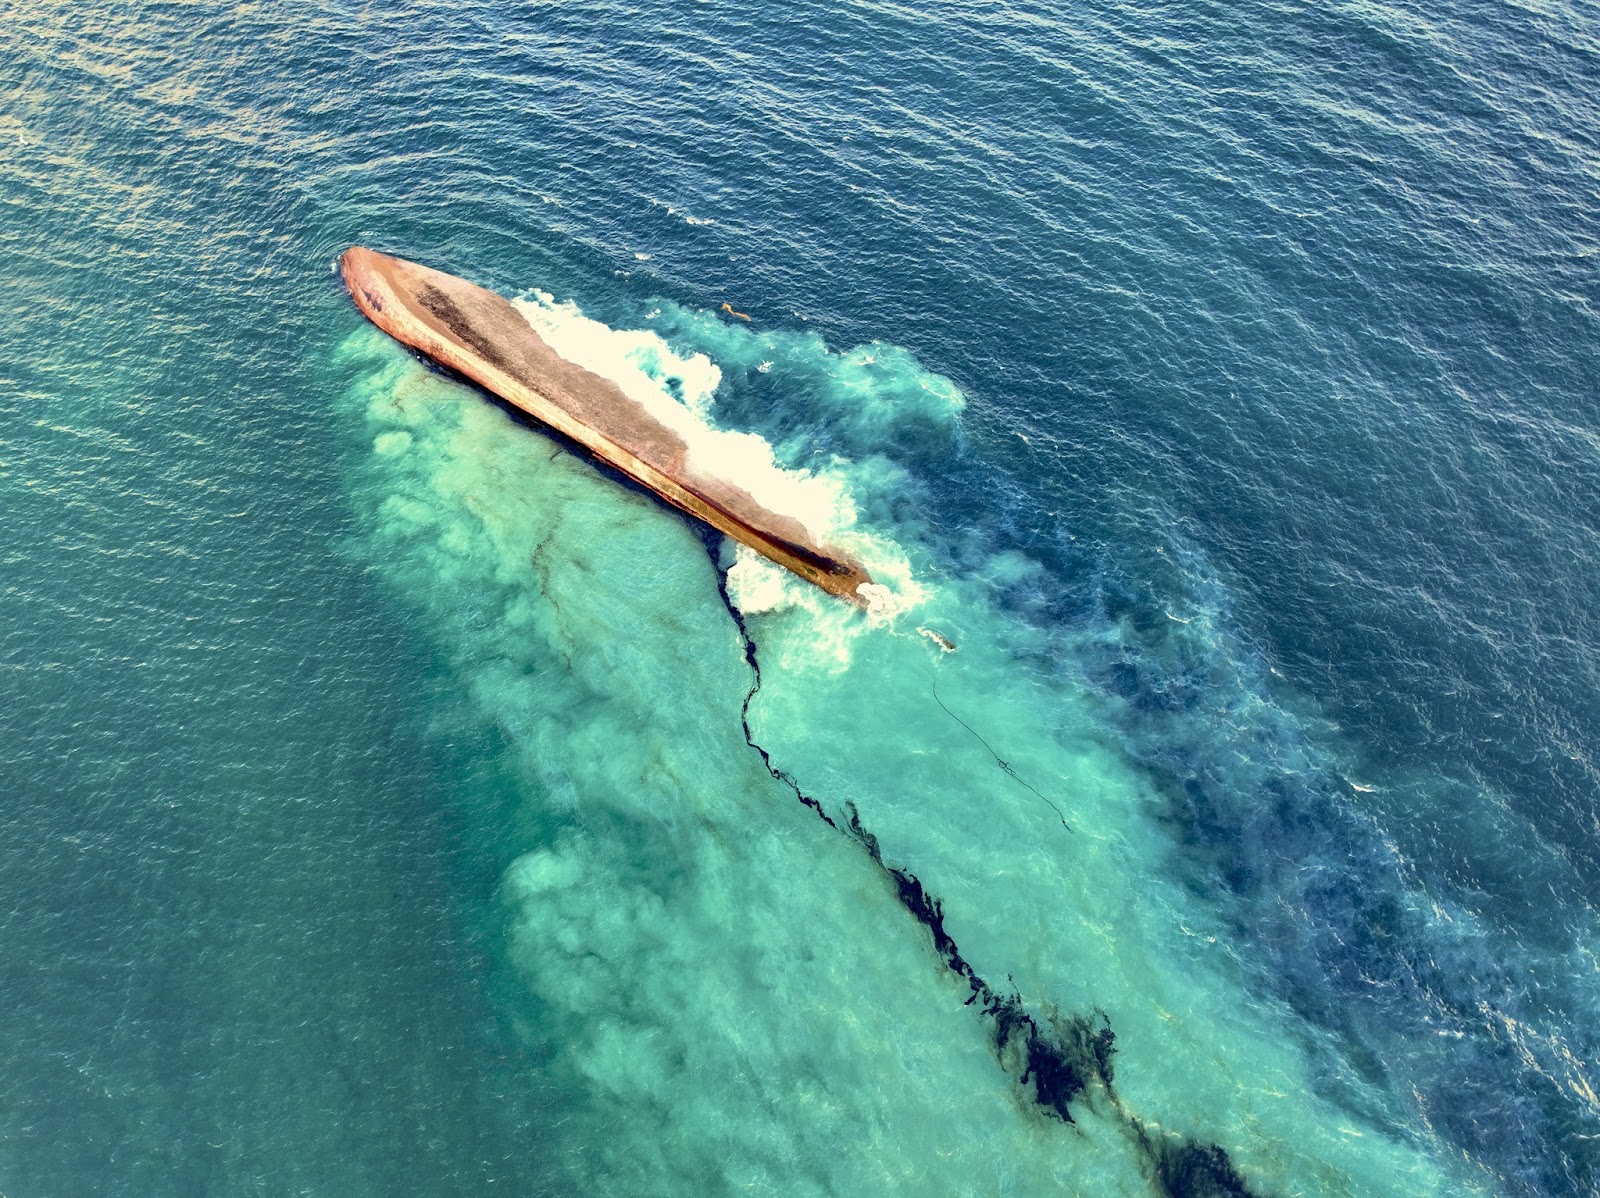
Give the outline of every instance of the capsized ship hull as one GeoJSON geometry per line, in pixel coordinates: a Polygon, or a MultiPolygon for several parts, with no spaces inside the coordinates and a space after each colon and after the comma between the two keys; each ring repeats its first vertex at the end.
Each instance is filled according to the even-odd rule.
{"type": "Polygon", "coordinates": [[[860,587],[873,581],[860,563],[837,549],[817,543],[799,519],[769,510],[739,486],[695,468],[683,438],[612,382],[560,357],[504,297],[451,275],[362,247],[352,247],[341,258],[343,276],[357,307],[375,324],[396,339],[470,379],[528,415],[559,432],[672,505],[719,530],[829,592],[864,605],[860,587]]]}

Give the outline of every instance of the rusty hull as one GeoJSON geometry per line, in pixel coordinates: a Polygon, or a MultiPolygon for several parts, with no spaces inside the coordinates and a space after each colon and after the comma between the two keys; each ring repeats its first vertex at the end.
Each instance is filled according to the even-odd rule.
{"type": "Polygon", "coordinates": [[[846,553],[815,542],[798,519],[766,509],[738,485],[697,471],[689,462],[684,440],[610,381],[560,357],[504,297],[451,275],[362,247],[352,247],[341,258],[342,274],[357,307],[376,325],[401,342],[466,377],[534,419],[564,435],[667,502],[759,552],[821,588],[861,605],[866,601],[857,588],[872,580],[863,567],[846,553]]]}

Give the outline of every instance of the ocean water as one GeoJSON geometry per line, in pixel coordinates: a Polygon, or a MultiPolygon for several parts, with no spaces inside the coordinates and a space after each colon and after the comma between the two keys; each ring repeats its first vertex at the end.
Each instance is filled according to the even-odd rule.
{"type": "Polygon", "coordinates": [[[15,0],[0,9],[0,481],[8,532],[0,552],[0,1193],[7,1195],[879,1194],[956,1195],[1595,1195],[1600,1172],[1600,14],[1592,5],[851,3],[131,3],[103,9],[15,0]],[[710,536],[402,350],[354,312],[333,264],[355,242],[416,258],[508,293],[563,351],[680,411],[713,453],[863,556],[889,592],[866,617],[710,536]]]}

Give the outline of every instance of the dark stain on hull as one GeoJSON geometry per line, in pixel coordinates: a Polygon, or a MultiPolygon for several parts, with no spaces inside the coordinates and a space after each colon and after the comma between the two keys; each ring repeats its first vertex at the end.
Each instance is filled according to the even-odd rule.
{"type": "Polygon", "coordinates": [[[725,573],[718,571],[719,591],[739,633],[753,679],[742,703],[740,718],[746,743],[758,754],[766,770],[829,827],[852,838],[890,881],[903,907],[929,931],[934,949],[949,970],[963,980],[970,990],[965,1005],[979,1007],[991,1023],[991,1038],[998,1060],[1017,1078],[1020,1088],[1045,1115],[1074,1125],[1074,1107],[1092,1106],[1096,1093],[1103,1095],[1110,1113],[1138,1148],[1154,1190],[1161,1198],[1257,1198],[1220,1146],[1196,1142],[1152,1128],[1125,1108],[1114,1088],[1115,1034],[1104,1011],[1065,1016],[1053,1012],[1031,1013],[1016,990],[1000,992],[975,971],[945,927],[942,903],[911,871],[887,863],[877,837],[863,825],[854,803],[843,803],[843,827],[787,772],[773,762],[768,751],[753,738],[748,711],[762,683],[758,654],[746,622],[728,592],[725,573]]]}
{"type": "Polygon", "coordinates": [[[482,334],[476,323],[469,319],[457,304],[436,286],[424,285],[418,289],[416,298],[423,308],[441,321],[453,335],[470,347],[482,358],[503,370],[512,370],[512,364],[495,340],[482,334]]]}

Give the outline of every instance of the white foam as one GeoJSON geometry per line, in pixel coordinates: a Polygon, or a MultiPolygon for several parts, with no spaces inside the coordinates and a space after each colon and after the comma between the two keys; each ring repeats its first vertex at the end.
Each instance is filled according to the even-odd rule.
{"type": "Polygon", "coordinates": [[[647,201],[653,206],[664,209],[668,216],[680,220],[687,225],[696,226],[708,225],[716,222],[711,218],[697,217],[689,214],[675,206],[656,199],[651,198],[647,201]]]}
{"type": "Polygon", "coordinates": [[[734,563],[726,574],[729,597],[742,613],[748,615],[772,611],[794,605],[799,595],[798,589],[790,586],[791,580],[797,581],[791,573],[745,546],[738,545],[734,563]]]}
{"type": "Polygon", "coordinates": [[[722,371],[703,354],[679,355],[654,331],[615,329],[587,317],[571,302],[557,303],[549,293],[535,292],[532,297],[513,301],[526,320],[561,356],[611,380],[687,443],[690,467],[737,485],[774,512],[796,518],[818,542],[824,543],[854,523],[855,511],[843,479],[836,474],[789,470],[779,467],[770,444],[759,435],[716,428],[710,416],[722,371]]]}
{"type": "Polygon", "coordinates": [[[804,661],[789,660],[792,667],[839,672],[850,667],[856,640],[874,629],[891,625],[926,602],[929,593],[914,577],[908,560],[893,541],[855,533],[848,542],[849,552],[856,553],[878,581],[860,586],[859,593],[866,605],[865,616],[744,545],[736,545],[735,561],[726,573],[729,599],[744,617],[792,610],[802,613],[810,631],[790,645],[804,645],[804,661]]]}
{"type": "Polygon", "coordinates": [[[862,589],[866,618],[746,546],[738,545],[727,579],[730,599],[745,615],[794,608],[804,609],[815,624],[814,648],[820,659],[840,669],[849,662],[853,640],[865,629],[887,625],[926,602],[927,592],[917,581],[906,553],[894,541],[858,528],[848,480],[863,468],[837,459],[821,472],[786,469],[778,464],[771,444],[758,434],[717,428],[713,411],[723,372],[705,353],[679,354],[655,331],[616,329],[585,316],[573,302],[557,303],[549,293],[538,292],[514,302],[519,311],[558,354],[611,380],[687,443],[690,466],[744,488],[759,504],[800,521],[819,544],[831,544],[857,557],[876,580],[862,589]]]}

